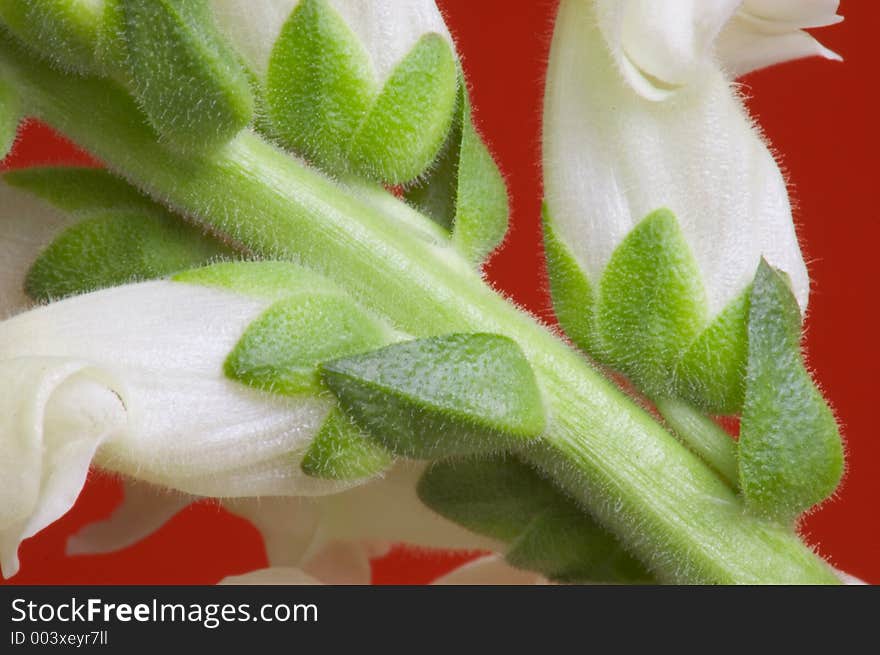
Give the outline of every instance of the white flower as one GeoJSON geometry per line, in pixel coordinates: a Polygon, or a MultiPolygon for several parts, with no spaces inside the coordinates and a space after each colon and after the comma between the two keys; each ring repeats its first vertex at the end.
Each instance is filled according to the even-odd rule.
{"type": "MultiPolygon", "coordinates": [[[[394,68],[424,34],[433,32],[445,37],[451,45],[452,41],[442,17],[433,0],[327,0],[364,46],[371,59],[380,87],[394,68]]],[[[214,15],[220,29],[235,46],[253,70],[261,77],[265,75],[272,48],[284,24],[301,0],[211,0],[214,15]]]]}
{"type": "Polygon", "coordinates": [[[548,210],[560,239],[566,243],[589,279],[597,283],[616,246],[647,213],[665,206],[675,214],[702,274],[709,314],[713,317],[740,293],[753,278],[761,256],[788,274],[801,307],[806,308],[809,282],[794,230],[785,179],[747,112],[730,78],[756,68],[806,55],[837,57],[800,29],[835,23],[837,2],[817,0],[678,0],[660,3],[649,0],[562,0],[555,28],[547,85],[544,122],[544,171],[548,210]]]}
{"type": "Polygon", "coordinates": [[[286,397],[258,391],[224,377],[223,362],[249,323],[270,305],[270,301],[230,291],[168,281],[155,281],[110,289],[75,297],[29,311],[0,323],[0,379],[12,382],[0,397],[0,562],[5,577],[17,571],[17,544],[63,515],[75,502],[92,459],[102,467],[166,487],[204,496],[309,495],[339,491],[345,484],[307,477],[298,464],[330,409],[331,400],[308,396],[286,397]]]}

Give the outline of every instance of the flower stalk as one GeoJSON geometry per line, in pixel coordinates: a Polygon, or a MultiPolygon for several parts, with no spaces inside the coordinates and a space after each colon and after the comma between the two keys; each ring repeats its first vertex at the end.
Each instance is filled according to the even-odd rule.
{"type": "Polygon", "coordinates": [[[518,343],[533,368],[547,413],[547,429],[537,444],[524,446],[517,454],[545,472],[605,526],[662,581],[685,583],[836,583],[832,569],[803,544],[792,529],[746,514],[741,500],[725,481],[549,330],[489,289],[473,267],[447,243],[425,237],[433,230],[403,230],[373,204],[246,130],[216,150],[183,156],[161,144],[124,91],[110,81],[66,76],[26,54],[5,34],[0,34],[0,73],[15,83],[27,113],[41,118],[96,155],[111,169],[153,197],[246,252],[291,260],[319,272],[344,287],[357,300],[384,313],[399,329],[418,337],[481,331],[505,335],[518,343]]]}

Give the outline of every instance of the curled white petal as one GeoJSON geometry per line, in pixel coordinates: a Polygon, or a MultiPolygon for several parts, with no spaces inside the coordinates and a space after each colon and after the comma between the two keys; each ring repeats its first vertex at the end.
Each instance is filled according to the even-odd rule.
{"type": "MultiPolygon", "coordinates": [[[[361,42],[370,57],[379,85],[383,84],[394,68],[424,34],[434,32],[452,40],[441,14],[433,0],[329,0],[329,4],[337,11],[361,42]]],[[[299,5],[299,0],[212,0],[212,6],[219,28],[236,47],[257,75],[265,76],[272,48],[290,14],[299,5]]]]}
{"type": "Polygon", "coordinates": [[[25,277],[29,269],[43,249],[48,246],[60,232],[77,220],[30,195],[0,181],[0,320],[28,307],[32,304],[25,294],[24,287],[25,277]]]}
{"type": "Polygon", "coordinates": [[[773,157],[755,129],[735,91],[718,67],[705,67],[697,78],[660,103],[641,96],[622,78],[598,28],[589,2],[562,0],[552,47],[545,105],[544,158],[545,188],[548,208],[562,239],[566,242],[590,279],[597,282],[617,245],[646,214],[663,206],[674,211],[702,274],[711,316],[737,296],[753,278],[761,256],[788,274],[801,307],[807,307],[808,278],[796,238],[785,181],[773,157]]]}
{"type": "Polygon", "coordinates": [[[110,389],[114,383],[105,372],[94,368],[85,362],[47,357],[0,360],[0,379],[13,381],[0,397],[0,549],[0,566],[6,578],[18,571],[17,549],[21,541],[33,535],[65,514],[73,505],[85,481],[94,453],[101,443],[126,426],[127,417],[120,400],[110,389]]]}
{"type": "Polygon", "coordinates": [[[66,545],[66,555],[98,554],[114,552],[130,546],[152,534],[178,513],[193,502],[193,497],[132,480],[126,479],[123,483],[123,500],[106,519],[85,525],[81,530],[68,538],[66,545]]]}

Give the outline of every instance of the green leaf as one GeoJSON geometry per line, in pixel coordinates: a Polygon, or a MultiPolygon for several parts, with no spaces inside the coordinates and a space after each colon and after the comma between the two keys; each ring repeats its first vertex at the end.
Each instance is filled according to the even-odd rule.
{"type": "Polygon", "coordinates": [[[177,282],[224,289],[236,293],[270,301],[278,301],[297,293],[341,293],[336,286],[320,275],[293,263],[280,261],[240,261],[236,262],[225,262],[182,272],[171,278],[177,282]]]}
{"type": "Polygon", "coordinates": [[[253,101],[247,76],[234,52],[218,33],[205,0],[123,0],[125,51],[131,85],[135,96],[151,124],[170,146],[183,150],[199,150],[225,143],[250,122],[253,110],[253,101]]]}
{"type": "Polygon", "coordinates": [[[458,98],[453,122],[443,148],[424,179],[420,180],[406,192],[406,199],[418,209],[452,232],[455,245],[469,261],[478,265],[501,243],[507,231],[509,206],[505,182],[490,153],[473,125],[469,97],[464,79],[460,74],[458,98]]]}
{"type": "Polygon", "coordinates": [[[677,364],[674,375],[676,394],[709,413],[723,415],[737,414],[741,411],[745,392],[745,378],[748,343],[747,329],[751,288],[747,288],[726,306],[689,346],[677,364]]]}
{"type": "Polygon", "coordinates": [[[748,357],[746,387],[739,444],[740,482],[747,506],[753,513],[782,522],[792,522],[799,514],[828,497],[836,489],[843,471],[843,450],[835,418],[804,366],[800,347],[801,317],[798,304],[785,278],[762,260],[752,286],[748,327],[748,357]]]}
{"type": "Polygon", "coordinates": [[[615,250],[600,280],[596,322],[599,339],[599,358],[627,376],[646,393],[657,396],[669,394],[675,365],[682,353],[700,332],[705,320],[706,309],[699,270],[673,214],[669,210],[661,209],[650,214],[631,231],[615,250]]]}
{"type": "Polygon", "coordinates": [[[65,167],[37,167],[12,170],[3,175],[5,181],[12,186],[27,191],[61,209],[70,212],[77,212],[115,209],[119,210],[157,208],[159,206],[124,180],[103,169],[80,167],[65,167]]]}
{"type": "Polygon", "coordinates": [[[35,300],[44,301],[134,281],[156,278],[209,261],[228,254],[227,250],[169,214],[158,212],[134,211],[104,211],[90,214],[88,218],[66,229],[45,249],[29,270],[25,282],[26,293],[35,300]]]}
{"type": "Polygon", "coordinates": [[[541,572],[552,579],[570,582],[626,582],[647,581],[651,578],[639,562],[624,552],[614,537],[598,525],[569,498],[527,465],[510,456],[478,458],[456,458],[433,464],[421,478],[417,491],[422,502],[441,515],[476,533],[510,543],[507,560],[517,567],[541,572]]]}
{"type": "Polygon", "coordinates": [[[391,184],[405,183],[422,174],[434,160],[445,140],[451,124],[457,95],[458,79],[456,59],[448,42],[438,34],[430,33],[423,36],[396,67],[373,103],[350,143],[349,158],[353,171],[371,179],[381,180],[391,184]]]}
{"type": "Polygon", "coordinates": [[[592,286],[569,249],[557,235],[546,202],[542,207],[543,229],[546,261],[552,301],[557,320],[573,343],[587,353],[595,355],[598,351],[596,343],[594,307],[595,301],[592,286]]]}
{"type": "Polygon", "coordinates": [[[509,450],[537,437],[542,433],[545,421],[541,397],[532,370],[517,344],[506,337],[490,334],[455,334],[399,343],[368,353],[326,363],[322,367],[322,380],[338,398],[342,407],[364,429],[394,454],[415,458],[432,458],[451,455],[509,450]]]}
{"type": "Polygon", "coordinates": [[[373,477],[388,468],[393,460],[392,456],[367,436],[346,416],[335,407],[330,413],[316,436],[311,443],[301,465],[303,472],[312,477],[337,480],[353,480],[373,477]]]}
{"type": "Polygon", "coordinates": [[[46,59],[65,70],[82,74],[91,74],[98,71],[94,53],[101,17],[101,4],[88,0],[0,0],[0,19],[26,46],[36,50],[46,59]]]}
{"type": "Polygon", "coordinates": [[[329,171],[346,170],[349,145],[352,137],[367,114],[378,90],[368,55],[342,18],[325,0],[302,0],[288,19],[273,47],[268,66],[266,99],[273,130],[285,145],[301,153],[329,171]]]}
{"type": "Polygon", "coordinates": [[[14,87],[4,79],[0,77],[0,160],[4,159],[9,153],[14,145],[21,116],[20,100],[14,87]]]}
{"type": "Polygon", "coordinates": [[[340,294],[318,293],[311,289],[277,302],[251,323],[227,359],[224,368],[227,376],[248,385],[278,394],[315,394],[324,390],[319,378],[318,365],[325,361],[371,350],[386,344],[391,338],[389,330],[359,307],[349,298],[340,294]]]}

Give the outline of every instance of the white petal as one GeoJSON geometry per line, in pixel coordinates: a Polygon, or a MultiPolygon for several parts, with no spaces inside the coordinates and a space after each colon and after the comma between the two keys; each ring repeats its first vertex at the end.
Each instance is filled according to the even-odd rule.
{"type": "Polygon", "coordinates": [[[66,546],[66,555],[95,554],[114,552],[128,547],[147,537],[164,525],[171,518],[196,500],[190,496],[173,492],[127,478],[123,483],[123,499],[119,506],[105,519],[87,525],[68,539],[66,546]]]}
{"type": "Polygon", "coordinates": [[[108,389],[113,383],[105,373],[84,362],[47,358],[0,359],[0,379],[13,381],[0,396],[0,476],[4,483],[0,486],[0,564],[4,576],[9,577],[18,571],[17,551],[19,543],[58,519],[72,507],[85,481],[91,460],[98,446],[114,432],[124,427],[127,418],[119,398],[108,389]]]}
{"type": "Polygon", "coordinates": [[[817,56],[832,60],[842,60],[839,55],[825,47],[808,33],[800,30],[772,31],[763,28],[759,22],[744,16],[735,16],[719,37],[716,46],[718,55],[728,75],[732,77],[739,77],[757,69],[806,57],[817,56]]]}
{"type": "Polygon", "coordinates": [[[29,269],[43,249],[48,246],[61,231],[76,221],[73,217],[59,211],[29,194],[14,188],[0,180],[0,320],[33,305],[24,292],[24,280],[29,269]]]}
{"type": "Polygon", "coordinates": [[[300,569],[289,567],[273,567],[257,570],[240,575],[229,576],[220,581],[220,585],[320,585],[325,583],[307,574],[300,569]]]}
{"type": "MultiPolygon", "coordinates": [[[[595,4],[598,26],[617,67],[634,90],[645,98],[656,100],[665,99],[676,89],[690,82],[711,57],[713,41],[742,0],[723,0],[708,2],[704,0],[668,0],[664,2],[653,0],[597,0],[595,4]]],[[[592,33],[581,38],[594,38],[592,33]]]]}
{"type": "Polygon", "coordinates": [[[657,208],[667,207],[675,213],[702,274],[711,316],[720,310],[752,281],[761,256],[790,275],[801,308],[807,306],[808,280],[792,221],[785,180],[738,98],[720,71],[708,66],[698,78],[662,103],[654,102],[637,95],[619,77],[613,58],[607,51],[587,3],[563,0],[554,35],[545,103],[544,157],[545,191],[549,210],[559,232],[591,280],[597,283],[615,247],[643,217],[657,208]]]}
{"type": "Polygon", "coordinates": [[[795,29],[802,29],[827,26],[841,22],[844,17],[837,15],[840,0],[744,0],[740,12],[766,21],[785,25],[795,29]]]}
{"type": "Polygon", "coordinates": [[[228,510],[252,522],[262,535],[269,563],[272,567],[300,566],[306,559],[306,554],[314,542],[319,516],[317,503],[310,499],[296,498],[231,498],[223,501],[223,506],[228,510]]]}
{"type": "Polygon", "coordinates": [[[493,554],[476,559],[461,566],[449,573],[435,580],[432,584],[437,585],[541,585],[550,584],[547,579],[536,573],[515,568],[508,564],[501,555],[493,554]]]}

